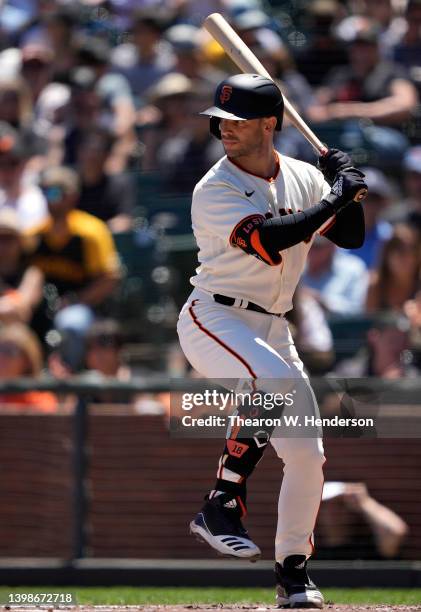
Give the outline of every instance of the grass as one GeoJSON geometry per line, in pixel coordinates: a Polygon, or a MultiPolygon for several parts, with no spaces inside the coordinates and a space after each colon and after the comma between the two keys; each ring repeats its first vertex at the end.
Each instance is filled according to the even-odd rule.
{"type": "MultiPolygon", "coordinates": [[[[8,600],[7,593],[62,593],[73,592],[78,604],[107,605],[184,604],[214,604],[218,603],[227,604],[243,603],[269,605],[274,605],[274,590],[266,588],[224,588],[140,587],[65,587],[2,587],[0,589],[0,601],[5,604],[8,600]]],[[[421,604],[421,589],[362,589],[322,589],[326,600],[340,604],[367,604],[410,605],[421,604]]]]}

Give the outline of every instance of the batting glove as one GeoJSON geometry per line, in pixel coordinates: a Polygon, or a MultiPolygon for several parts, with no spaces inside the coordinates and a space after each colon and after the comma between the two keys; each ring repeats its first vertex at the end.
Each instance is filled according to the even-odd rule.
{"type": "Polygon", "coordinates": [[[318,158],[318,167],[322,172],[327,182],[331,185],[333,184],[337,173],[344,169],[352,166],[352,162],[350,156],[346,153],[334,148],[329,150],[325,155],[318,158]]]}
{"type": "Polygon", "coordinates": [[[364,181],[365,175],[358,169],[351,167],[338,172],[333,183],[331,191],[324,199],[326,201],[331,205],[335,212],[338,212],[353,201],[358,192],[362,189],[367,189],[367,185],[364,181]]]}

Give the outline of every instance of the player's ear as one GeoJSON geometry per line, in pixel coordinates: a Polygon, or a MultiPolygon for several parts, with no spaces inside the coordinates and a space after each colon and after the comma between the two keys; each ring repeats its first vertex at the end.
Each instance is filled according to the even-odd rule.
{"type": "Polygon", "coordinates": [[[277,121],[276,117],[266,117],[268,118],[264,118],[264,130],[268,132],[274,132],[277,122],[277,121]]]}

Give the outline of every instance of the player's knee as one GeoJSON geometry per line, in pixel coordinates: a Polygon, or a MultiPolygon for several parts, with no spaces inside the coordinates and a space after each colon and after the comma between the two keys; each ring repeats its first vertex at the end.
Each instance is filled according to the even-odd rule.
{"type": "Polygon", "coordinates": [[[316,470],[321,469],[326,460],[324,454],[322,440],[319,438],[296,438],[290,440],[288,445],[278,453],[284,461],[286,467],[293,464],[298,464],[305,469],[313,471],[316,470]]]}

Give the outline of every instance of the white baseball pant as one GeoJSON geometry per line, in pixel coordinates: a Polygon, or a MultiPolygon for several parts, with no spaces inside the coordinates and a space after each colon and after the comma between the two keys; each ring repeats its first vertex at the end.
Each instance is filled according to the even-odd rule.
{"type": "MultiPolygon", "coordinates": [[[[206,378],[217,379],[255,379],[257,388],[266,391],[275,389],[280,392],[289,390],[297,379],[306,382],[295,386],[296,392],[294,404],[300,408],[300,414],[318,414],[317,406],[285,318],[223,305],[216,303],[211,295],[196,287],[181,311],[177,328],[182,349],[193,368],[206,378]],[[268,379],[274,379],[274,389],[267,388],[268,379]],[[260,378],[264,387],[259,386],[260,378]]],[[[319,437],[281,437],[281,433],[276,427],[271,438],[271,443],[277,454],[284,461],[284,471],[278,506],[278,519],[275,543],[275,559],[281,563],[288,555],[297,554],[311,555],[313,551],[313,532],[321,499],[323,484],[323,474],[322,467],[325,460],[322,441],[319,437]]]]}

